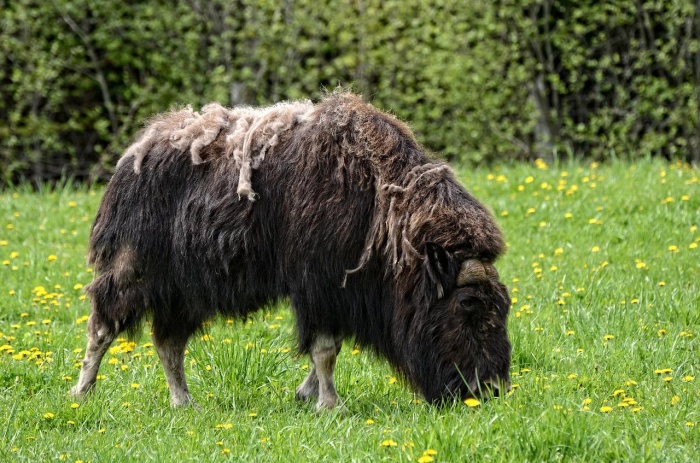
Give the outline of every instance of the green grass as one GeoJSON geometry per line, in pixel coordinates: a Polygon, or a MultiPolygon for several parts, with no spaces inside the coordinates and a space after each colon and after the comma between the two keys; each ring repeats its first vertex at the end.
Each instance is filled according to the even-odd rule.
{"type": "Polygon", "coordinates": [[[36,193],[23,189],[0,192],[0,417],[0,461],[415,461],[432,448],[434,461],[695,461],[700,444],[700,196],[697,168],[646,161],[635,164],[515,165],[489,169],[459,170],[459,176],[471,191],[493,209],[504,229],[510,251],[497,264],[514,300],[508,327],[513,346],[513,390],[509,396],[470,408],[461,403],[438,409],[424,403],[398,380],[387,364],[347,342],[339,358],[337,385],[349,412],[315,414],[312,407],[294,401],[294,388],[305,376],[308,359],[295,355],[293,324],[288,308],[260,314],[248,322],[216,321],[189,344],[186,367],[192,392],[201,408],[171,410],[164,377],[146,332],[132,345],[122,338],[105,358],[95,394],[77,403],[65,394],[76,381],[85,343],[85,317],[90,310],[79,289],[93,277],[84,262],[88,232],[102,190],[71,188],[36,193]]]}

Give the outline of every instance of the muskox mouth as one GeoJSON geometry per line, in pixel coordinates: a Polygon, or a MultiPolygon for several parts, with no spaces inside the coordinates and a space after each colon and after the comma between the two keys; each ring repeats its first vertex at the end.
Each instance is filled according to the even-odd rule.
{"type": "Polygon", "coordinates": [[[484,400],[505,396],[511,390],[511,384],[509,380],[495,379],[489,379],[484,381],[473,381],[467,384],[468,393],[464,399],[469,398],[478,398],[484,400]]]}

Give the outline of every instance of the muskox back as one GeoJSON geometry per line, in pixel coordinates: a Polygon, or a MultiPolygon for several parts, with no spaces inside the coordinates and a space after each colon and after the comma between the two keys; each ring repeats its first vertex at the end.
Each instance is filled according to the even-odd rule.
{"type": "MultiPolygon", "coordinates": [[[[103,354],[118,332],[137,329],[144,314],[152,315],[154,344],[164,366],[174,405],[191,401],[184,378],[183,359],[185,345],[191,334],[218,313],[238,318],[289,296],[296,318],[300,352],[311,354],[314,369],[296,393],[300,399],[318,398],[318,407],[333,407],[337,400],[332,378],[334,363],[344,337],[372,347],[400,369],[424,394],[431,396],[421,377],[433,372],[416,370],[414,357],[422,355],[404,347],[424,341],[416,338],[430,320],[428,308],[456,285],[459,263],[472,256],[491,263],[503,250],[502,237],[490,214],[457,183],[447,165],[429,161],[405,125],[347,93],[335,93],[316,105],[306,102],[287,103],[267,108],[228,109],[209,104],[200,115],[188,108],[157,116],[122,158],[101,202],[91,233],[88,260],[95,265],[96,278],[86,289],[92,301],[87,353],[75,393],[81,394],[92,386],[103,354]],[[435,244],[435,256],[427,255],[435,244]]],[[[498,310],[507,312],[505,289],[495,283],[498,310]]],[[[495,376],[506,381],[510,346],[495,376]]],[[[456,359],[438,358],[435,368],[442,369],[456,359]]],[[[443,384],[436,390],[453,389],[456,384],[443,384]]]]}

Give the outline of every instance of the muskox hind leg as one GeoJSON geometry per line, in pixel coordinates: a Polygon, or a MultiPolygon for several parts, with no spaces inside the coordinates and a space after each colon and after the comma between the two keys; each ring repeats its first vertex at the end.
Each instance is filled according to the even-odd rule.
{"type": "Polygon", "coordinates": [[[81,368],[77,385],[70,390],[70,395],[76,397],[80,397],[94,387],[102,358],[113,341],[119,333],[119,326],[115,321],[115,326],[111,326],[100,318],[98,314],[93,310],[88,321],[88,339],[85,356],[82,362],[81,368]]]}
{"type": "Polygon", "coordinates": [[[342,347],[342,337],[334,337],[326,335],[319,335],[315,337],[311,348],[310,355],[313,366],[311,371],[296,391],[296,397],[300,400],[309,401],[317,397],[316,410],[331,409],[342,404],[335,388],[333,376],[337,357],[342,347]]]}
{"type": "Polygon", "coordinates": [[[184,364],[184,354],[189,335],[185,335],[169,336],[158,333],[154,330],[152,337],[153,342],[163,367],[170,392],[171,406],[176,407],[184,405],[195,405],[189,392],[185,377],[184,364]]]}

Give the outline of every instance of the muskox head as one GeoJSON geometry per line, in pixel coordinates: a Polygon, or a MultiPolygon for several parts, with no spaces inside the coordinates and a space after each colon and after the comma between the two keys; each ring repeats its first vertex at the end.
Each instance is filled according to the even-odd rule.
{"type": "Polygon", "coordinates": [[[435,288],[432,299],[412,321],[408,329],[412,347],[409,355],[407,373],[408,378],[430,402],[439,403],[451,398],[486,397],[497,396],[508,391],[510,387],[509,374],[511,348],[506,329],[510,300],[506,287],[500,283],[498,273],[491,260],[448,251],[438,245],[430,243],[425,248],[424,272],[435,288]]]}

